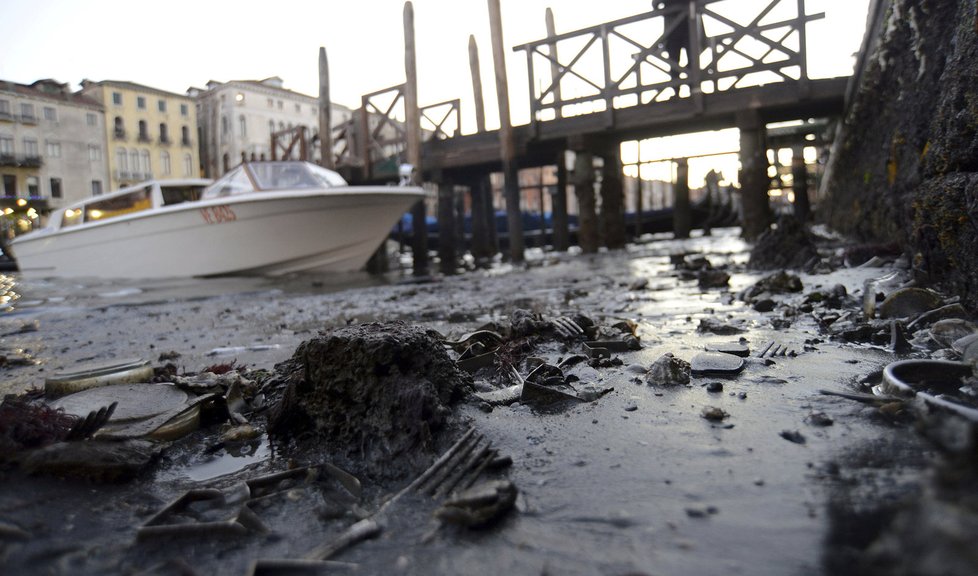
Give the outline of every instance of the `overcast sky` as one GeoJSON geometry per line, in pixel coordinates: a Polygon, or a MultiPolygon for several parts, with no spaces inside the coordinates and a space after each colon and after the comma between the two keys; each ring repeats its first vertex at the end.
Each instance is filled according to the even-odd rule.
{"type": "MultiPolygon", "coordinates": [[[[287,88],[313,96],[318,95],[318,49],[324,45],[329,58],[332,101],[354,108],[359,107],[360,96],[404,82],[403,0],[170,0],[158,3],[123,0],[0,0],[0,79],[27,84],[46,77],[77,86],[81,80],[127,80],[181,94],[190,86],[202,87],[210,80],[260,79],[279,75],[287,88]]],[[[474,34],[478,43],[489,127],[497,127],[487,0],[414,0],[420,104],[425,105],[461,97],[464,133],[475,131],[468,59],[468,36],[474,34]]],[[[512,52],[510,47],[545,37],[545,9],[553,7],[558,34],[650,10],[650,0],[501,0],[513,122],[518,125],[528,122],[528,87],[525,55],[512,52]]],[[[808,13],[826,12],[826,18],[809,24],[810,77],[829,77],[849,74],[864,31],[868,0],[806,0],[808,13]]],[[[752,6],[770,0],[725,0],[726,10],[752,6]]],[[[797,0],[781,0],[783,5],[794,6],[797,0]]]]}

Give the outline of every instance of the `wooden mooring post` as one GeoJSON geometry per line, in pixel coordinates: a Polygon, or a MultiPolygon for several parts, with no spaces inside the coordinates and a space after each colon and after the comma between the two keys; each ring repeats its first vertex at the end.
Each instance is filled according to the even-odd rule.
{"type": "MultiPolygon", "coordinates": [[[[407,162],[415,167],[411,184],[419,186],[422,172],[420,112],[418,102],[416,58],[413,5],[409,0],[404,6],[405,73],[406,77],[404,94],[405,106],[407,146],[407,162]]],[[[428,252],[426,213],[426,205],[423,199],[414,205],[411,211],[412,217],[412,245],[413,275],[422,276],[428,273],[428,252]]]]}
{"type": "Polygon", "coordinates": [[[794,214],[799,222],[805,222],[809,219],[811,212],[810,200],[808,194],[808,170],[805,163],[803,146],[796,146],[792,148],[793,152],[792,161],[792,190],[794,194],[794,214]]]}
{"type": "Polygon", "coordinates": [[[439,270],[446,275],[451,275],[456,272],[458,255],[455,219],[455,208],[454,185],[442,177],[438,185],[438,242],[439,270]]]}
{"type": "Polygon", "coordinates": [[[598,220],[596,210],[596,200],[594,186],[593,156],[590,152],[579,151],[575,153],[574,182],[575,192],[578,202],[579,225],[578,238],[578,243],[584,253],[597,253],[599,246],[598,220]]]}
{"type": "Polygon", "coordinates": [[[328,169],[334,169],[332,131],[331,102],[328,63],[325,47],[320,47],[319,54],[319,127],[320,149],[320,165],[328,169]]]}
{"type": "Polygon", "coordinates": [[[567,157],[566,152],[562,151],[557,155],[556,163],[557,171],[557,180],[556,189],[552,195],[553,247],[555,251],[567,251],[570,245],[569,232],[569,224],[567,202],[567,188],[568,182],[567,157]]]}
{"type": "Polygon", "coordinates": [[[616,144],[608,147],[604,153],[604,160],[601,185],[601,197],[602,201],[601,210],[602,229],[604,233],[604,243],[607,248],[612,249],[624,248],[626,240],[624,194],[620,149],[620,145],[616,144]]]}
{"type": "Polygon", "coordinates": [[[499,132],[506,203],[510,259],[516,264],[524,261],[524,245],[518,168],[515,156],[515,147],[510,115],[508,85],[505,61],[500,4],[499,0],[488,0],[490,26],[500,126],[499,132]]]}

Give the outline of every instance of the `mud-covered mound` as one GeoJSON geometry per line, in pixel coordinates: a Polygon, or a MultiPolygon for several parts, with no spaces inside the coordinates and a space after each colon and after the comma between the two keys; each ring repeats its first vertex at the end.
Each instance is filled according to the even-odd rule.
{"type": "Polygon", "coordinates": [[[818,259],[818,253],[813,235],[806,229],[805,225],[792,217],[786,216],[779,219],[777,226],[765,231],[758,239],[750,255],[748,268],[755,270],[794,269],[804,269],[809,263],[818,259]]]}
{"type": "Polygon", "coordinates": [[[396,476],[413,473],[429,464],[436,449],[435,438],[448,424],[451,406],[459,401],[472,386],[471,376],[457,368],[442,344],[421,328],[398,322],[359,324],[334,330],[302,343],[286,365],[292,372],[292,383],[269,427],[279,433],[295,431],[295,423],[302,422],[313,429],[331,457],[341,457],[356,468],[371,475],[396,476]]]}

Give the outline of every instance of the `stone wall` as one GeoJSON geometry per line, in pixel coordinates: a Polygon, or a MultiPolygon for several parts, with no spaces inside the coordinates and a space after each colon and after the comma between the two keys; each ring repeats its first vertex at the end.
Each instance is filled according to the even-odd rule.
{"type": "Polygon", "coordinates": [[[971,307],[978,305],[978,7],[975,0],[885,0],[874,49],[864,56],[863,73],[838,141],[820,208],[820,218],[839,231],[864,241],[899,242],[912,258],[920,279],[960,294],[971,307]]]}

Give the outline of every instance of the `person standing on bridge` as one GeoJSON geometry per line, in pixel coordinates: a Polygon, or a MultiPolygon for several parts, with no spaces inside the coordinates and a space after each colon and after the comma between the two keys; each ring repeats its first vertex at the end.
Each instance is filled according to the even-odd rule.
{"type": "MultiPolygon", "coordinates": [[[[674,14],[664,15],[664,32],[662,41],[659,46],[664,52],[660,55],[669,65],[670,75],[673,80],[688,78],[688,74],[684,74],[684,70],[692,63],[692,53],[690,41],[689,12],[690,0],[655,0],[652,7],[658,10],[677,10],[674,14]],[[686,55],[686,62],[685,66],[681,64],[681,54],[684,50],[686,55]]],[[[702,36],[702,24],[699,28],[702,36]]]]}

